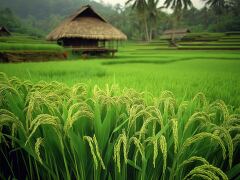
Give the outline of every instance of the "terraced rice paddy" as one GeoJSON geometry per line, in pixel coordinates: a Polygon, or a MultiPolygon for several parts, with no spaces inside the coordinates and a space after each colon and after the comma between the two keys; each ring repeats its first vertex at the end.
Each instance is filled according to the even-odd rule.
{"type": "MultiPolygon", "coordinates": [[[[0,77],[0,151],[0,162],[6,165],[4,169],[0,169],[0,178],[37,179],[238,179],[240,174],[240,162],[238,157],[240,150],[240,52],[236,50],[178,50],[167,47],[167,42],[162,40],[150,43],[141,43],[129,42],[122,45],[116,58],[93,58],[89,60],[78,60],[74,59],[58,62],[5,64],[0,64],[0,77]]],[[[207,42],[213,44],[217,42],[207,42]]],[[[191,42],[195,44],[200,42],[191,42]]]]}
{"type": "Polygon", "coordinates": [[[19,35],[12,35],[14,36],[6,37],[0,37],[0,52],[7,51],[17,51],[15,50],[22,51],[27,51],[31,50],[32,51],[36,50],[53,51],[62,51],[62,48],[54,43],[50,43],[44,40],[41,40],[41,39],[29,36],[19,35]]]}

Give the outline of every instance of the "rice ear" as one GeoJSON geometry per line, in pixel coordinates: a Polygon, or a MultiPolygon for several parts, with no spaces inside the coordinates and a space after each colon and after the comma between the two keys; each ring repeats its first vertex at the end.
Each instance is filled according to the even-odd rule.
{"type": "Polygon", "coordinates": [[[40,137],[41,138],[37,138],[37,140],[35,144],[35,152],[37,156],[38,161],[42,164],[43,164],[43,161],[41,157],[40,150],[40,146],[43,146],[44,140],[44,139],[40,137]]]}
{"type": "Polygon", "coordinates": [[[212,134],[213,133],[201,132],[203,133],[199,133],[193,136],[188,138],[189,139],[186,139],[181,148],[180,154],[184,154],[183,153],[186,149],[186,148],[199,141],[205,138],[209,138],[215,140],[220,146],[222,150],[222,155],[224,160],[226,157],[226,149],[224,145],[224,143],[221,138],[216,135],[212,134]]]}
{"type": "Polygon", "coordinates": [[[160,138],[159,142],[160,144],[160,148],[163,155],[163,172],[162,177],[166,176],[165,175],[165,173],[167,166],[167,144],[165,136],[161,135],[160,138]]]}
{"type": "Polygon", "coordinates": [[[113,158],[115,162],[117,165],[117,167],[120,174],[121,170],[121,164],[120,160],[121,156],[121,146],[123,146],[123,152],[125,165],[127,163],[128,145],[128,140],[124,129],[122,133],[123,134],[120,134],[114,146],[114,156],[113,158]]]}
{"type": "Polygon", "coordinates": [[[212,179],[219,179],[221,176],[221,179],[226,180],[228,180],[228,178],[226,174],[220,169],[216,167],[209,164],[203,164],[205,165],[198,166],[196,167],[187,174],[184,178],[184,180],[189,178],[195,174],[203,174],[207,176],[212,179]]]}

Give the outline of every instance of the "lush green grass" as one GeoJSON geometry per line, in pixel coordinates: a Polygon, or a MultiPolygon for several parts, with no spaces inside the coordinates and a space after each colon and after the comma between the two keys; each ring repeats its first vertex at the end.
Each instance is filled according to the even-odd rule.
{"type": "Polygon", "coordinates": [[[139,45],[133,43],[129,43],[120,48],[116,58],[83,60],[72,60],[60,62],[36,63],[10,64],[0,64],[0,71],[4,72],[11,76],[16,76],[23,79],[29,79],[35,82],[42,80],[50,82],[54,80],[66,83],[72,85],[78,82],[88,83],[92,88],[96,84],[102,86],[115,83],[120,85],[123,89],[125,87],[134,88],[140,91],[146,90],[158,96],[161,90],[170,90],[176,94],[177,98],[181,100],[187,97],[190,97],[200,91],[204,92],[208,98],[213,99],[221,98],[229,104],[240,106],[240,97],[236,95],[240,90],[240,52],[236,51],[198,51],[156,50],[157,46],[144,46],[145,50],[139,49],[139,45]]]}

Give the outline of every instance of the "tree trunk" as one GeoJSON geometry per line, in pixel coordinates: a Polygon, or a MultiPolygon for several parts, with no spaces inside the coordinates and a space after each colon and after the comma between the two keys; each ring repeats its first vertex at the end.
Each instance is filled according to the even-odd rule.
{"type": "Polygon", "coordinates": [[[149,35],[149,41],[152,41],[153,37],[153,30],[150,26],[149,35]]]}
{"type": "Polygon", "coordinates": [[[147,21],[145,16],[144,19],[145,31],[146,41],[147,41],[151,40],[149,38],[149,33],[147,21]]]}

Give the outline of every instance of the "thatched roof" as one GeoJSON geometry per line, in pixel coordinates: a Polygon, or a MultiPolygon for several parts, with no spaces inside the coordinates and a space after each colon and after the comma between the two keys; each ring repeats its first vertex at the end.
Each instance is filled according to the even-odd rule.
{"type": "Polygon", "coordinates": [[[192,32],[188,29],[186,28],[184,29],[173,29],[164,31],[163,34],[164,35],[179,34],[184,34],[192,32]]]}
{"type": "Polygon", "coordinates": [[[0,26],[0,36],[10,36],[11,34],[6,27],[2,26],[0,26]]]}
{"type": "Polygon", "coordinates": [[[126,40],[127,36],[119,30],[110,24],[100,15],[90,6],[88,5],[81,8],[75,13],[66,19],[54,30],[47,36],[47,40],[57,40],[63,38],[80,38],[87,39],[108,40],[126,40]]]}
{"type": "Polygon", "coordinates": [[[188,32],[189,33],[192,32],[188,29],[186,28],[184,29],[173,29],[164,31],[161,37],[161,39],[170,39],[174,38],[176,39],[180,39],[186,36],[188,32]]]}

